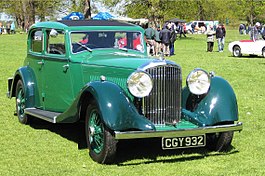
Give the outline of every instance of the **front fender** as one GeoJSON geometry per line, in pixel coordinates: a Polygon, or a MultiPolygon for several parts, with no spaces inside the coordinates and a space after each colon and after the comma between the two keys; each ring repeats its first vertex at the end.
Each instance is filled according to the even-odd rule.
{"type": "Polygon", "coordinates": [[[16,87],[18,80],[22,79],[23,85],[25,89],[26,107],[34,107],[35,101],[35,82],[36,82],[31,70],[29,67],[25,66],[26,67],[21,67],[15,72],[11,86],[10,90],[10,94],[9,98],[15,97],[16,87]]]}
{"type": "Polygon", "coordinates": [[[89,91],[94,97],[97,101],[103,120],[107,126],[109,128],[116,131],[121,131],[133,129],[142,130],[154,130],[155,128],[153,124],[143,116],[139,114],[133,103],[129,99],[126,95],[124,91],[117,85],[111,82],[106,81],[98,82],[93,82],[88,84],[85,91],[89,91]]]}
{"type": "MultiPolygon", "coordinates": [[[[220,77],[213,77],[211,81],[211,86],[207,95],[202,99],[201,99],[197,105],[196,109],[192,112],[194,116],[201,126],[207,126],[217,124],[221,122],[232,121],[237,121],[238,119],[238,109],[236,97],[234,92],[231,86],[227,81],[220,77]]],[[[187,102],[188,98],[188,97],[191,93],[189,92],[188,88],[184,88],[183,92],[182,93],[183,102],[182,103],[185,109],[186,105],[190,102],[187,102]]]]}
{"type": "Polygon", "coordinates": [[[64,113],[57,117],[57,122],[64,122],[73,121],[73,119],[76,119],[78,112],[78,108],[80,105],[80,103],[85,95],[91,94],[96,101],[98,105],[101,115],[102,119],[107,127],[112,130],[119,131],[132,130],[154,130],[155,128],[153,124],[143,116],[139,114],[133,103],[129,99],[126,95],[124,91],[117,85],[111,82],[105,81],[95,81],[87,84],[81,91],[78,97],[69,109],[64,113]]]}

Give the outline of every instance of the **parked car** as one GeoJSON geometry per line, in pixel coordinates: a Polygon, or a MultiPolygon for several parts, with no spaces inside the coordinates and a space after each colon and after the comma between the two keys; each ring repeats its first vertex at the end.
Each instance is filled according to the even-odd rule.
{"type": "Polygon", "coordinates": [[[215,26],[217,27],[219,23],[219,21],[193,21],[186,23],[186,32],[188,33],[192,33],[192,24],[196,25],[195,26],[195,28],[194,32],[200,34],[204,33],[205,31],[209,26],[213,26],[211,27],[215,26]],[[205,29],[202,29],[202,27],[205,28],[205,29]]]}
{"type": "Polygon", "coordinates": [[[65,123],[84,122],[86,139],[91,158],[98,163],[110,164],[115,162],[115,156],[118,142],[125,139],[160,138],[162,150],[195,147],[208,147],[218,151],[225,151],[230,147],[234,131],[241,131],[243,127],[242,123],[238,122],[238,110],[236,96],[230,84],[223,78],[198,68],[191,71],[186,80],[187,85],[182,88],[182,71],[179,65],[163,58],[152,58],[148,57],[143,29],[136,25],[114,21],[86,20],[67,21],[41,22],[33,25],[28,32],[27,46],[27,54],[23,66],[17,69],[13,77],[8,79],[8,91],[6,95],[10,98],[15,97],[16,107],[16,112],[19,121],[23,124],[30,123],[30,118],[39,118],[52,123],[65,123]]]}
{"type": "Polygon", "coordinates": [[[231,53],[236,57],[240,57],[244,54],[253,55],[260,55],[264,57],[265,57],[265,41],[261,39],[259,40],[244,40],[236,41],[229,43],[229,44],[228,48],[231,53]]]}

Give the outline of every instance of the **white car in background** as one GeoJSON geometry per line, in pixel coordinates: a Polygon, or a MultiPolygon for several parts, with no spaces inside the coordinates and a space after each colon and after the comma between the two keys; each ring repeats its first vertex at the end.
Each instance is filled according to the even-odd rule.
{"type": "Polygon", "coordinates": [[[229,44],[228,48],[231,53],[232,51],[233,56],[237,57],[241,57],[243,54],[254,55],[259,55],[265,57],[265,40],[259,39],[261,40],[252,41],[254,40],[244,40],[236,41],[229,43],[229,44]]]}

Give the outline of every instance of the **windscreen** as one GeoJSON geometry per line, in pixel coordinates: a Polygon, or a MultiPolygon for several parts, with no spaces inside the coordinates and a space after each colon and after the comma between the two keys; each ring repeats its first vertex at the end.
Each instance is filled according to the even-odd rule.
{"type": "Polygon", "coordinates": [[[104,49],[109,48],[124,49],[133,50],[141,52],[144,52],[144,47],[142,39],[142,35],[140,32],[116,31],[90,31],[88,32],[72,32],[71,34],[72,50],[73,53],[77,53],[85,51],[88,48],[93,50],[96,49],[104,49]]]}

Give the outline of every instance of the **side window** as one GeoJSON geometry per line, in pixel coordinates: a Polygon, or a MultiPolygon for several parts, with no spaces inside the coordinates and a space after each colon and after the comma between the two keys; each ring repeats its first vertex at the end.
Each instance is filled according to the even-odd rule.
{"type": "Polygon", "coordinates": [[[46,31],[47,35],[47,40],[46,44],[47,44],[46,50],[48,54],[65,55],[65,46],[64,31],[60,30],[51,29],[46,31]]]}
{"type": "Polygon", "coordinates": [[[35,30],[37,31],[33,31],[31,34],[31,43],[30,47],[31,46],[30,50],[33,52],[37,52],[40,53],[42,52],[43,44],[43,34],[41,30],[35,30]]]}

